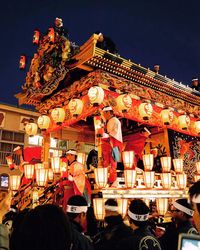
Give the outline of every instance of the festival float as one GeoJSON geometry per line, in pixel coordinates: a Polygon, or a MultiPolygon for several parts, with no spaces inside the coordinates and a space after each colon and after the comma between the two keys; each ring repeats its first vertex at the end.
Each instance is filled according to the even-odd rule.
{"type": "MultiPolygon", "coordinates": [[[[187,196],[188,186],[199,178],[200,174],[199,162],[200,128],[200,92],[194,89],[160,74],[157,65],[151,70],[122,57],[118,54],[98,46],[98,35],[94,34],[80,47],[70,41],[63,27],[61,19],[57,18],[53,27],[49,28],[47,33],[43,36],[37,29],[34,33],[33,43],[38,47],[32,59],[25,82],[22,86],[22,91],[15,95],[20,105],[24,104],[33,105],[41,115],[37,121],[28,123],[25,128],[29,136],[35,135],[39,129],[43,137],[43,144],[41,152],[41,162],[34,165],[29,163],[24,164],[24,174],[29,181],[24,186],[20,185],[19,177],[12,176],[10,182],[16,184],[11,188],[15,191],[13,202],[20,209],[46,203],[56,203],[64,207],[69,196],[74,194],[72,182],[69,181],[67,175],[63,177],[61,168],[63,164],[58,156],[49,159],[49,141],[51,136],[63,140],[74,140],[85,143],[92,143],[98,148],[98,165],[90,169],[90,173],[94,171],[95,181],[94,189],[92,195],[95,212],[97,214],[96,207],[101,208],[102,199],[113,198],[119,199],[122,204],[126,204],[128,199],[138,198],[149,199],[156,199],[158,213],[164,215],[167,210],[168,200],[187,196]],[[105,131],[104,120],[102,116],[102,109],[107,106],[111,107],[115,115],[121,122],[123,141],[123,151],[118,166],[122,166],[115,186],[110,185],[108,178],[109,166],[103,168],[104,154],[102,150],[102,139],[105,131]],[[150,134],[145,138],[141,133],[142,128],[150,134]]],[[[24,69],[26,60],[23,54],[20,64],[20,69],[24,69]]],[[[79,157],[79,163],[84,164],[83,157],[79,157]]]]}

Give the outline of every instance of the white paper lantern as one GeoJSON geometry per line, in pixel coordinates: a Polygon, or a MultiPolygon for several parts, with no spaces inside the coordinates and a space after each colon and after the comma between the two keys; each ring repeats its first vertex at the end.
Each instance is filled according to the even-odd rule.
{"type": "Polygon", "coordinates": [[[190,125],[190,117],[187,115],[180,115],[178,118],[180,128],[184,130],[187,130],[190,125]]]}
{"type": "Polygon", "coordinates": [[[39,115],[37,122],[38,126],[41,130],[45,130],[49,128],[50,123],[50,119],[49,116],[45,115],[41,115],[40,117],[39,115]]]}
{"type": "Polygon", "coordinates": [[[169,109],[165,109],[161,111],[160,116],[161,114],[161,118],[162,120],[164,125],[170,125],[172,123],[174,116],[173,112],[171,112],[173,111],[169,109]]]}
{"type": "Polygon", "coordinates": [[[153,112],[153,108],[151,104],[149,103],[141,103],[139,106],[139,113],[141,117],[145,120],[149,120],[149,119],[151,116],[153,112]]]}
{"type": "Polygon", "coordinates": [[[196,133],[200,134],[200,121],[196,121],[195,124],[195,129],[196,133]]]}
{"type": "Polygon", "coordinates": [[[65,110],[62,108],[54,108],[51,113],[51,116],[54,122],[56,122],[57,125],[63,124],[61,123],[64,121],[65,117],[65,110]]]}
{"type": "Polygon", "coordinates": [[[119,95],[116,100],[117,104],[117,109],[122,112],[126,112],[131,108],[132,104],[132,97],[131,99],[130,95],[126,94],[121,94],[123,95],[119,95]]]}
{"type": "Polygon", "coordinates": [[[68,105],[70,113],[74,116],[77,116],[81,114],[83,109],[83,104],[82,100],[78,99],[71,99],[68,105]]]}
{"type": "Polygon", "coordinates": [[[104,91],[101,87],[97,86],[93,86],[95,87],[91,87],[88,92],[88,95],[90,103],[94,105],[92,106],[96,106],[99,105],[103,102],[104,98],[104,91]]]}
{"type": "Polygon", "coordinates": [[[28,136],[33,136],[37,134],[38,127],[36,123],[30,122],[31,123],[27,123],[25,127],[26,134],[30,135],[28,136]]]}

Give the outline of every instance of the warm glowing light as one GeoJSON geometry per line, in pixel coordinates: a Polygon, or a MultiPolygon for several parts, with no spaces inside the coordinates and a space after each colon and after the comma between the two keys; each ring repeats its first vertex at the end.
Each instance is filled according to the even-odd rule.
{"type": "Polygon", "coordinates": [[[44,168],[42,169],[37,169],[36,172],[36,181],[39,187],[40,186],[45,186],[47,182],[48,178],[48,169],[44,169],[44,168]]]}
{"type": "Polygon", "coordinates": [[[58,123],[56,124],[58,125],[62,124],[63,120],[64,122],[65,116],[65,110],[62,108],[54,108],[51,113],[51,116],[54,122],[58,123]]]}
{"type": "Polygon", "coordinates": [[[155,180],[155,172],[153,171],[144,171],[143,173],[144,181],[146,188],[153,188],[155,180]]]}
{"type": "Polygon", "coordinates": [[[195,174],[194,176],[194,180],[196,183],[199,179],[200,181],[200,174],[195,174]]]}
{"type": "Polygon", "coordinates": [[[44,167],[44,163],[38,163],[36,164],[35,165],[35,170],[39,169],[43,169],[44,167]]]}
{"type": "Polygon", "coordinates": [[[171,168],[171,157],[161,157],[160,160],[161,160],[162,172],[170,172],[171,168]]]}
{"type": "Polygon", "coordinates": [[[146,154],[142,156],[144,157],[143,158],[144,170],[147,171],[151,171],[153,167],[154,161],[154,159],[153,154],[146,154]]]}
{"type": "Polygon", "coordinates": [[[51,157],[51,167],[54,173],[60,173],[61,169],[61,161],[60,157],[51,157]]]}
{"type": "Polygon", "coordinates": [[[37,133],[38,127],[36,123],[30,122],[31,123],[27,123],[25,127],[26,134],[30,136],[35,136],[37,133]]]}
{"type": "Polygon", "coordinates": [[[102,198],[94,198],[93,201],[94,213],[97,220],[104,220],[105,214],[105,210],[104,199],[102,198]]]}
{"type": "Polygon", "coordinates": [[[132,104],[132,97],[131,99],[130,95],[126,94],[121,94],[123,95],[120,95],[116,98],[117,106],[118,111],[125,112],[126,112],[131,108],[132,104]]]}
{"type": "Polygon", "coordinates": [[[20,57],[19,66],[20,71],[21,70],[25,69],[26,65],[26,56],[25,55],[21,55],[20,57]]]}
{"type": "Polygon", "coordinates": [[[180,128],[184,130],[187,130],[190,124],[190,117],[187,115],[180,115],[178,118],[180,128]]]}
{"type": "Polygon", "coordinates": [[[108,170],[107,168],[99,167],[94,169],[95,181],[98,187],[98,188],[102,188],[106,187],[108,179],[108,170]]]}
{"type": "Polygon", "coordinates": [[[161,179],[162,185],[164,189],[170,189],[171,187],[171,173],[161,173],[161,179]]]}
{"type": "Polygon", "coordinates": [[[95,87],[91,87],[88,92],[88,95],[90,103],[94,105],[94,106],[99,105],[103,102],[104,98],[104,91],[101,87],[97,86],[93,86],[95,87]]]}
{"type": "Polygon", "coordinates": [[[119,214],[123,215],[122,216],[123,219],[125,216],[126,216],[128,207],[128,199],[117,199],[118,206],[118,210],[119,214]]]}
{"type": "Polygon", "coordinates": [[[49,42],[52,43],[54,43],[55,37],[55,35],[54,28],[49,28],[48,31],[49,42]]]}
{"type": "Polygon", "coordinates": [[[127,168],[132,168],[134,164],[134,151],[123,151],[122,154],[123,162],[125,170],[127,168]]]}
{"type": "Polygon", "coordinates": [[[50,123],[50,119],[49,116],[45,115],[41,115],[41,117],[40,115],[37,121],[38,126],[41,130],[45,130],[49,128],[50,123]]]}
{"type": "Polygon", "coordinates": [[[39,30],[35,30],[34,32],[33,39],[33,43],[34,45],[38,45],[39,43],[40,35],[40,31],[39,30]]]}
{"type": "Polygon", "coordinates": [[[153,108],[151,104],[149,103],[141,103],[139,106],[139,110],[138,110],[141,117],[145,120],[149,120],[149,119],[151,116],[153,112],[153,108]]]}
{"type": "Polygon", "coordinates": [[[32,179],[32,178],[34,174],[34,165],[32,164],[25,164],[24,167],[24,174],[27,179],[32,179]]]}
{"type": "Polygon", "coordinates": [[[173,159],[173,163],[175,172],[178,173],[182,173],[183,171],[183,159],[181,158],[175,158],[177,159],[173,159]]]}
{"type": "Polygon", "coordinates": [[[198,133],[199,135],[200,131],[200,120],[198,121],[196,121],[195,124],[195,129],[196,133],[198,133]]]}
{"type": "Polygon", "coordinates": [[[54,177],[53,171],[50,167],[48,170],[48,179],[49,181],[53,181],[54,177]]]}
{"type": "Polygon", "coordinates": [[[199,175],[200,173],[200,161],[199,161],[197,162],[196,162],[195,166],[196,164],[196,170],[199,175]]]}
{"type": "Polygon", "coordinates": [[[127,188],[133,188],[135,186],[136,180],[136,170],[129,169],[125,169],[124,171],[125,185],[127,188]]]}
{"type": "Polygon", "coordinates": [[[161,111],[160,116],[161,114],[161,118],[162,120],[164,125],[170,125],[172,123],[174,116],[173,112],[171,112],[173,111],[169,109],[165,109],[161,111]]]}
{"type": "Polygon", "coordinates": [[[168,209],[168,199],[166,198],[158,198],[157,200],[156,198],[156,203],[158,214],[162,215],[163,216],[165,215],[168,209]]]}
{"type": "Polygon", "coordinates": [[[183,189],[185,189],[187,186],[187,175],[184,173],[179,173],[181,174],[176,174],[176,179],[178,188],[183,189]]]}
{"type": "Polygon", "coordinates": [[[10,189],[13,191],[17,191],[20,185],[21,180],[21,176],[19,175],[10,175],[10,189]]]}
{"type": "Polygon", "coordinates": [[[73,116],[77,116],[81,114],[83,109],[83,104],[82,100],[78,99],[71,99],[68,105],[69,110],[70,112],[73,116]]]}

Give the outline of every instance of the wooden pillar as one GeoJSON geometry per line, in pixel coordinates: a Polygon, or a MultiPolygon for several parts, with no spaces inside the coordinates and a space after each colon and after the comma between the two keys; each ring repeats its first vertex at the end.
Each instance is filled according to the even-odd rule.
{"type": "Polygon", "coordinates": [[[42,162],[44,162],[44,165],[46,169],[48,166],[49,150],[50,146],[50,134],[48,133],[49,134],[44,134],[43,137],[42,153],[41,158],[42,162]]]}

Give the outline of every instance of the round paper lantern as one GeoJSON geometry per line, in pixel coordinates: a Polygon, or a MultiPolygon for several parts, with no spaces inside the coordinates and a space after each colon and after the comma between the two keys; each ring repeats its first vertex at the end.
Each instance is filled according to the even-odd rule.
{"type": "Polygon", "coordinates": [[[98,106],[99,105],[103,102],[104,98],[104,91],[101,87],[97,86],[93,86],[95,87],[91,87],[88,92],[88,95],[90,103],[94,106],[98,106]]]}
{"type": "Polygon", "coordinates": [[[200,121],[196,121],[195,124],[195,129],[196,133],[200,134],[200,121]]]}
{"type": "Polygon", "coordinates": [[[36,123],[30,122],[31,123],[27,123],[25,127],[26,134],[30,135],[28,136],[33,136],[37,134],[38,127],[36,123]]]}
{"type": "Polygon", "coordinates": [[[160,116],[161,114],[161,118],[162,120],[164,125],[170,125],[172,123],[174,116],[173,112],[171,112],[173,111],[169,109],[165,109],[161,111],[160,116]]]}
{"type": "Polygon", "coordinates": [[[71,99],[68,105],[70,112],[73,116],[77,116],[81,114],[83,109],[83,104],[82,100],[78,99],[71,99]]]}
{"type": "Polygon", "coordinates": [[[42,115],[38,117],[37,123],[39,128],[43,131],[44,131],[49,128],[50,120],[49,116],[45,115],[42,115]]]}
{"type": "Polygon", "coordinates": [[[190,124],[190,117],[187,115],[180,115],[178,118],[180,128],[184,130],[187,130],[190,124]]]}
{"type": "Polygon", "coordinates": [[[131,99],[130,95],[126,94],[121,94],[123,95],[119,95],[116,100],[117,104],[117,109],[122,112],[126,112],[131,108],[132,104],[132,97],[131,99]]]}
{"type": "Polygon", "coordinates": [[[51,113],[51,116],[54,122],[56,122],[57,125],[61,125],[65,118],[65,110],[62,108],[54,108],[51,113]]]}
{"type": "Polygon", "coordinates": [[[142,120],[149,120],[149,119],[151,116],[153,112],[153,108],[151,104],[149,103],[141,103],[139,106],[139,112],[140,116],[144,119],[142,120]]]}

